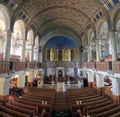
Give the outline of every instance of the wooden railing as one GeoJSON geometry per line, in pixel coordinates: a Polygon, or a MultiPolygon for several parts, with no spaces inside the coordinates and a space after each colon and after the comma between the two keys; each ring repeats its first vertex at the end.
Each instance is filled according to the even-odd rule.
{"type": "Polygon", "coordinates": [[[96,70],[105,71],[107,71],[107,62],[96,62],[96,70]]]}
{"type": "Polygon", "coordinates": [[[113,72],[118,73],[120,73],[120,61],[114,61],[116,62],[112,62],[112,68],[113,72]]]}
{"type": "Polygon", "coordinates": [[[10,64],[10,70],[20,71],[21,70],[25,70],[27,66],[26,67],[26,62],[21,62],[17,61],[19,62],[13,61],[11,61],[10,64]]]}
{"type": "Polygon", "coordinates": [[[90,69],[95,68],[95,63],[93,62],[87,62],[86,65],[87,68],[90,69]]]}
{"type": "Polygon", "coordinates": [[[112,62],[96,62],[96,69],[102,71],[112,70],[112,62]]]}
{"type": "Polygon", "coordinates": [[[10,55],[10,60],[13,61],[20,61],[20,56],[16,55],[10,55]]]}
{"type": "Polygon", "coordinates": [[[9,71],[10,62],[8,61],[0,61],[0,73],[8,73],[9,71]]]}
{"type": "Polygon", "coordinates": [[[106,62],[88,62],[84,63],[84,68],[85,66],[89,69],[96,68],[96,70],[103,71],[113,70],[115,72],[120,73],[120,62],[113,62],[110,61],[106,62]]]}
{"type": "Polygon", "coordinates": [[[27,68],[30,68],[31,69],[36,67],[36,62],[34,61],[32,62],[27,62],[27,68]]]}

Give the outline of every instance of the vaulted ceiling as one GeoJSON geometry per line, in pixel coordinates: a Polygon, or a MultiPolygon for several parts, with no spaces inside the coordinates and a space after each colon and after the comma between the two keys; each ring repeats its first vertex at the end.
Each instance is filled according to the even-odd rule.
{"type": "Polygon", "coordinates": [[[99,14],[103,17],[105,17],[107,13],[106,14],[106,10],[103,6],[99,0],[20,0],[18,7],[16,10],[16,14],[20,14],[20,12],[21,12],[27,16],[29,20],[28,21],[28,25],[30,26],[34,26],[39,32],[40,35],[44,35],[47,32],[55,27],[59,27],[63,26],[71,29],[75,31],[79,36],[87,31],[89,30],[87,29],[93,28],[95,27],[95,23],[94,18],[98,14],[99,14]]]}

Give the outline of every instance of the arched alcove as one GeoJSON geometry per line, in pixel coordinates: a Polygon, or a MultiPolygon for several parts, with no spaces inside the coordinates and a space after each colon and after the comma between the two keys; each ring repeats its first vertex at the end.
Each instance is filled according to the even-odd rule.
{"type": "Polygon", "coordinates": [[[15,56],[17,57],[15,58],[20,60],[20,57],[22,54],[23,40],[25,40],[25,26],[24,22],[20,19],[18,20],[14,23],[13,34],[12,32],[11,43],[11,50],[10,52],[12,59],[14,55],[15,56]]]}
{"type": "Polygon", "coordinates": [[[100,56],[102,61],[102,59],[106,60],[108,59],[104,58],[106,59],[103,58],[106,57],[110,58],[111,60],[111,54],[110,56],[111,53],[109,41],[109,37],[108,33],[109,35],[108,30],[108,25],[107,21],[103,20],[99,20],[101,21],[97,24],[97,38],[99,39],[100,51],[100,56]]]}
{"type": "Polygon", "coordinates": [[[31,61],[32,59],[32,51],[34,44],[34,35],[33,30],[29,30],[27,34],[27,38],[26,47],[26,57],[29,58],[27,59],[31,61]]]}
{"type": "Polygon", "coordinates": [[[0,60],[3,60],[3,56],[5,48],[5,31],[10,29],[10,18],[9,13],[6,7],[1,4],[0,5],[0,60]]]}

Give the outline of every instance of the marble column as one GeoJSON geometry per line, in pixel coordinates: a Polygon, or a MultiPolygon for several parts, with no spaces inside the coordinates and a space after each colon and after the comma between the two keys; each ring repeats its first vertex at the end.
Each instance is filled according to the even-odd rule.
{"type": "Polygon", "coordinates": [[[94,79],[94,73],[90,72],[88,72],[88,85],[91,86],[92,86],[92,84],[94,80],[93,77],[94,79]]]}
{"type": "Polygon", "coordinates": [[[104,87],[104,76],[100,75],[101,74],[96,74],[96,83],[97,87],[104,87]]]}
{"type": "Polygon", "coordinates": [[[35,69],[34,71],[34,75],[37,79],[39,75],[39,69],[35,69]]]}
{"type": "Polygon", "coordinates": [[[11,43],[11,37],[12,31],[8,30],[5,30],[5,46],[4,51],[3,60],[8,61],[9,61],[10,57],[10,53],[11,43]]]}
{"type": "Polygon", "coordinates": [[[111,90],[113,95],[112,96],[114,102],[116,102],[120,103],[120,78],[111,78],[113,77],[110,78],[112,82],[112,86],[111,90]]]}
{"type": "Polygon", "coordinates": [[[28,85],[26,86],[32,87],[33,85],[34,73],[35,72],[31,71],[28,73],[28,85]]]}
{"type": "Polygon", "coordinates": [[[33,61],[34,53],[34,45],[31,45],[31,52],[30,57],[30,61],[33,61]]]}
{"type": "Polygon", "coordinates": [[[100,75],[101,74],[96,74],[96,82],[97,90],[101,95],[104,94],[104,76],[100,75]]]}
{"type": "Polygon", "coordinates": [[[25,61],[25,57],[26,49],[26,40],[24,38],[22,41],[22,50],[20,59],[21,61],[25,61]]]}
{"type": "Polygon", "coordinates": [[[39,53],[39,51],[37,51],[34,56],[35,56],[35,61],[38,62],[39,62],[39,57],[38,59],[39,53]]]}
{"type": "Polygon", "coordinates": [[[99,62],[100,60],[100,46],[99,39],[96,39],[96,61],[99,62]]]}
{"type": "Polygon", "coordinates": [[[25,86],[25,74],[20,74],[17,79],[17,87],[20,88],[24,88],[25,86]]]}
{"type": "Polygon", "coordinates": [[[113,95],[118,96],[120,95],[120,86],[119,82],[120,84],[120,79],[115,78],[111,78],[112,82],[112,91],[113,95]]]}
{"type": "Polygon", "coordinates": [[[116,44],[115,31],[111,31],[110,33],[109,31],[109,36],[110,44],[110,48],[112,56],[112,61],[116,61],[117,59],[117,48],[116,44]]]}
{"type": "Polygon", "coordinates": [[[2,100],[6,101],[6,99],[7,99],[9,94],[9,90],[10,78],[0,78],[0,100],[2,100]]]}
{"type": "Polygon", "coordinates": [[[42,62],[42,52],[43,51],[39,52],[39,62],[43,63],[42,62]]]}
{"type": "Polygon", "coordinates": [[[88,43],[88,48],[87,53],[88,51],[88,57],[86,58],[88,58],[87,62],[90,62],[91,58],[91,52],[90,54],[91,49],[90,51],[90,45],[88,43]]]}

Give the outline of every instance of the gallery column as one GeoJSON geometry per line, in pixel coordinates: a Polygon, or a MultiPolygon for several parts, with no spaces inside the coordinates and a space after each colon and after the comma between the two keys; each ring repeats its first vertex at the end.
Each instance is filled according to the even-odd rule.
{"type": "Polygon", "coordinates": [[[34,45],[31,45],[31,52],[30,57],[30,61],[33,61],[34,53],[34,45]]]}
{"type": "Polygon", "coordinates": [[[9,61],[10,57],[10,53],[11,43],[11,37],[12,31],[8,30],[5,30],[5,46],[4,51],[3,60],[8,61],[9,61]]]}
{"type": "Polygon", "coordinates": [[[30,87],[34,86],[33,85],[34,73],[35,72],[31,71],[28,73],[28,82],[27,86],[30,87]]]}
{"type": "Polygon", "coordinates": [[[109,78],[112,80],[112,89],[111,89],[113,96],[112,97],[114,101],[119,103],[120,101],[120,78],[111,78],[113,77],[109,78]]]}
{"type": "Polygon", "coordinates": [[[0,100],[6,101],[8,99],[9,91],[10,78],[0,78],[0,100]]]}
{"type": "Polygon", "coordinates": [[[89,71],[88,74],[88,86],[91,87],[93,83],[94,79],[94,73],[89,71]]]}
{"type": "Polygon", "coordinates": [[[25,86],[25,74],[20,74],[17,79],[17,87],[20,88],[24,88],[25,86]]]}
{"type": "Polygon", "coordinates": [[[91,58],[91,55],[90,44],[88,44],[88,50],[87,48],[88,55],[87,59],[88,58],[87,62],[90,62],[91,58]]]}
{"type": "Polygon", "coordinates": [[[100,60],[100,46],[99,39],[96,39],[96,61],[99,62],[100,60]]]}
{"type": "Polygon", "coordinates": [[[22,41],[22,47],[21,58],[20,56],[21,61],[25,61],[25,57],[26,49],[26,40],[24,38],[22,41]]]}
{"type": "Polygon", "coordinates": [[[116,44],[115,31],[111,31],[110,33],[109,31],[109,36],[110,44],[110,48],[112,56],[112,61],[116,61],[117,59],[117,48],[116,44]]]}
{"type": "Polygon", "coordinates": [[[96,74],[96,84],[98,92],[100,92],[101,95],[104,94],[104,76],[99,74],[96,74]]]}

